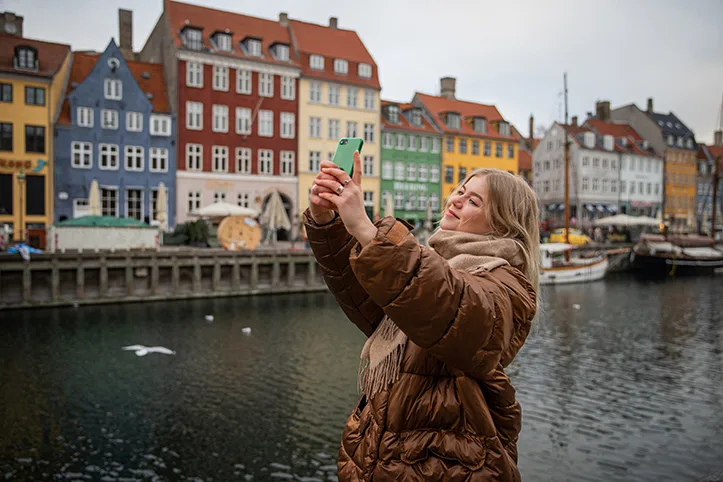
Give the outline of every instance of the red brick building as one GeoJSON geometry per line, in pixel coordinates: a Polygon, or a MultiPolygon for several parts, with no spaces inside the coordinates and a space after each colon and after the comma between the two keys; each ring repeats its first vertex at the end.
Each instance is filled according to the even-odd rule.
{"type": "Polygon", "coordinates": [[[293,54],[288,22],[283,18],[278,22],[173,1],[165,0],[163,12],[140,55],[143,61],[163,63],[172,109],[178,120],[177,221],[182,222],[195,210],[216,201],[223,201],[261,210],[273,189],[279,191],[292,221],[298,196],[297,160],[298,140],[298,81],[301,70],[293,54]]]}

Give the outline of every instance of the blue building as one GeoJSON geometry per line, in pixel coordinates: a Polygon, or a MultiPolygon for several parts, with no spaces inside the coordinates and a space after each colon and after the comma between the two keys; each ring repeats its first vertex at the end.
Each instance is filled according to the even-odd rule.
{"type": "Polygon", "coordinates": [[[170,109],[162,65],[125,61],[115,42],[111,41],[102,55],[74,52],[65,98],[55,126],[54,149],[54,208],[55,222],[88,214],[88,197],[91,182],[96,179],[100,187],[102,215],[135,218],[148,223],[156,223],[158,210],[157,201],[159,184],[163,183],[167,190],[167,224],[170,229],[175,225],[176,151],[176,124],[170,109]]]}

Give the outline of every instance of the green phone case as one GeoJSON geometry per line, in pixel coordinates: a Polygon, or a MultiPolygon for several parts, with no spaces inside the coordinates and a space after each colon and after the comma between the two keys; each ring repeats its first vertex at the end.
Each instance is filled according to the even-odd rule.
{"type": "Polygon", "coordinates": [[[341,138],[339,141],[332,161],[351,176],[353,175],[354,160],[353,155],[355,151],[359,151],[361,153],[364,142],[363,138],[341,138]]]}

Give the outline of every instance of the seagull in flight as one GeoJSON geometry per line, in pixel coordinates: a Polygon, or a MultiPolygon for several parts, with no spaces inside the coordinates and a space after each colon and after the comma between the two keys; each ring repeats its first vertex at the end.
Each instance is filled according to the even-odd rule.
{"type": "Polygon", "coordinates": [[[149,353],[159,353],[167,355],[175,355],[176,352],[162,346],[148,347],[141,345],[132,345],[128,346],[122,347],[122,350],[130,351],[134,351],[137,356],[144,356],[149,353]]]}

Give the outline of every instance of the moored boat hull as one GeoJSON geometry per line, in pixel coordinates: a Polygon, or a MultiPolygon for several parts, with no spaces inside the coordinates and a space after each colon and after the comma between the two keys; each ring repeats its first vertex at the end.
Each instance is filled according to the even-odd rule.
{"type": "Polygon", "coordinates": [[[634,252],[631,255],[631,264],[634,274],[641,277],[655,278],[659,278],[679,276],[686,276],[709,275],[714,274],[715,270],[723,267],[723,258],[700,259],[690,258],[679,258],[648,254],[642,254],[634,252]]]}
{"type": "Polygon", "coordinates": [[[581,283],[595,281],[602,279],[605,275],[609,264],[607,256],[600,259],[589,262],[591,263],[542,268],[540,278],[540,284],[549,285],[581,283]]]}

